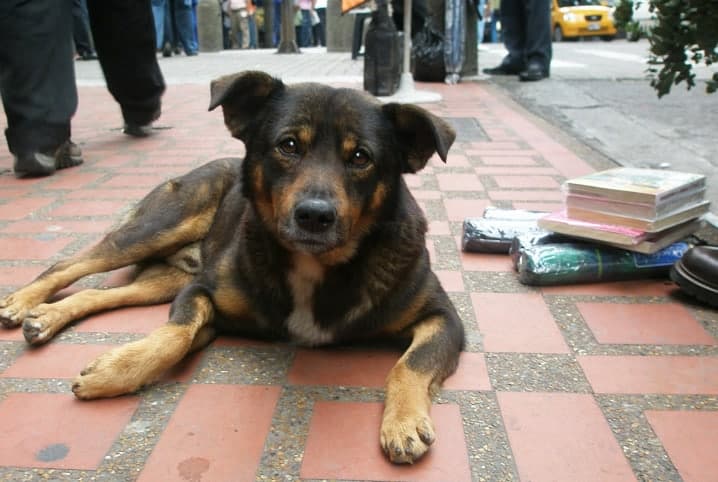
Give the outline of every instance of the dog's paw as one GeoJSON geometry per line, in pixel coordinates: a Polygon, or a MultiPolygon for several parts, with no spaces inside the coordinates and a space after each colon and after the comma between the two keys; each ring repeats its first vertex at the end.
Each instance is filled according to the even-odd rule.
{"type": "Polygon", "coordinates": [[[40,344],[45,342],[52,338],[59,329],[66,325],[69,320],[67,315],[63,312],[55,308],[50,304],[40,304],[28,312],[22,323],[23,334],[27,342],[31,344],[40,344]]]}
{"type": "Polygon", "coordinates": [[[395,413],[389,414],[385,413],[382,421],[380,439],[382,449],[393,463],[412,463],[423,456],[435,439],[435,433],[432,421],[428,414],[422,411],[417,411],[410,413],[399,414],[395,413]]]}
{"type": "Polygon", "coordinates": [[[81,371],[80,375],[73,380],[72,390],[77,398],[84,399],[107,398],[134,392],[141,387],[131,375],[132,371],[126,357],[126,349],[124,345],[101,355],[89,364],[81,371]]]}
{"type": "Polygon", "coordinates": [[[33,305],[24,302],[20,299],[16,299],[15,295],[10,295],[0,300],[0,324],[6,328],[13,328],[19,326],[23,321],[27,313],[33,306],[33,305]]]}

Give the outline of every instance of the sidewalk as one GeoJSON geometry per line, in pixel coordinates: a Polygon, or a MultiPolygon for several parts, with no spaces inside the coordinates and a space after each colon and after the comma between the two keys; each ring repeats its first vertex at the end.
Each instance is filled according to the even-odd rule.
{"type": "MultiPolygon", "coordinates": [[[[168,305],[125,309],[94,316],[70,328],[39,349],[28,349],[19,330],[0,331],[0,480],[210,481],[328,479],[353,480],[463,481],[473,480],[590,481],[656,480],[715,481],[718,438],[718,312],[690,302],[668,281],[654,280],[533,289],[518,283],[507,255],[462,254],[458,244],[464,217],[481,215],[486,206],[555,210],[561,203],[560,182],[607,166],[580,144],[517,106],[488,81],[455,85],[422,84],[418,87],[442,93],[443,102],[424,106],[454,123],[459,133],[446,166],[435,158],[423,172],[406,180],[431,221],[427,245],[436,270],[464,320],[469,340],[457,373],[446,382],[433,407],[438,439],[427,456],[414,466],[392,466],[382,456],[378,441],[383,379],[399,353],[380,350],[314,350],[222,337],[155,385],[132,396],[82,403],[71,396],[70,381],[88,362],[110,346],[137,339],[167,321],[168,305]]],[[[243,56],[232,53],[164,59],[160,63],[169,81],[158,135],[137,141],[120,134],[120,111],[105,89],[92,76],[97,63],[78,62],[80,106],[73,125],[73,139],[83,147],[85,164],[44,179],[18,181],[11,174],[12,159],[3,141],[0,148],[0,297],[19,287],[60,258],[88,247],[154,185],[214,158],[242,154],[244,148],[225,131],[219,111],[208,113],[208,77],[258,66],[276,75],[361,86],[361,62],[352,62],[347,54],[308,53],[300,57],[264,53],[243,56]]],[[[120,284],[124,271],[88,278],[82,287],[120,284]]]]}

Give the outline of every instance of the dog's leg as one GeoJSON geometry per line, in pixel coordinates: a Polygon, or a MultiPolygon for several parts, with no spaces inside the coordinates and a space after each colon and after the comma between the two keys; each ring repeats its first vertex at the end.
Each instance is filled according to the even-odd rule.
{"type": "Polygon", "coordinates": [[[46,342],[70,322],[98,312],[124,306],[131,306],[157,304],[170,301],[193,279],[191,275],[177,268],[161,263],[147,266],[129,285],[106,289],[88,289],[80,291],[54,303],[42,303],[31,309],[27,314],[23,322],[23,334],[28,343],[37,344],[46,342]]]}
{"type": "Polygon", "coordinates": [[[89,399],[115,396],[130,393],[156,380],[166,371],[181,360],[190,350],[199,348],[199,344],[208,342],[208,328],[214,313],[214,308],[210,297],[205,288],[197,284],[191,284],[181,291],[173,303],[168,324],[155,330],[143,339],[120,346],[100,356],[88,365],[74,381],[71,389],[79,399],[89,399]]]}
{"type": "Polygon", "coordinates": [[[461,342],[452,336],[450,321],[440,316],[436,316],[420,322],[414,327],[412,343],[387,376],[385,405],[381,427],[380,442],[383,449],[393,463],[412,463],[423,455],[434,441],[435,435],[433,424],[430,417],[431,397],[438,391],[443,380],[454,371],[460,351],[461,342]]]}

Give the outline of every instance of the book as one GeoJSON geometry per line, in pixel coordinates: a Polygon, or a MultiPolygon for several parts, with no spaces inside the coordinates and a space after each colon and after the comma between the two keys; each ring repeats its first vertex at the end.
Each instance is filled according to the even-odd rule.
{"type": "Polygon", "coordinates": [[[683,239],[698,230],[702,224],[702,220],[695,218],[666,230],[656,233],[648,232],[640,229],[616,225],[582,221],[570,218],[565,211],[560,211],[549,214],[537,221],[538,226],[549,231],[586,240],[596,241],[611,246],[642,253],[653,253],[675,242],[683,239]]]}
{"type": "Polygon", "coordinates": [[[705,202],[705,188],[695,191],[690,191],[677,195],[669,200],[658,205],[651,203],[637,203],[577,194],[565,194],[564,203],[567,207],[580,209],[643,219],[655,220],[673,215],[680,211],[694,207],[705,202]]]}
{"type": "Polygon", "coordinates": [[[658,205],[665,203],[688,192],[693,192],[705,189],[706,179],[704,175],[698,174],[664,170],[621,167],[593,173],[565,181],[564,186],[567,193],[604,198],[610,200],[658,205]]]}
{"type": "Polygon", "coordinates": [[[573,220],[602,224],[622,226],[648,232],[658,232],[696,218],[708,212],[710,205],[710,201],[703,202],[683,210],[658,219],[645,219],[637,218],[615,214],[605,213],[572,207],[567,205],[565,209],[567,217],[573,220]]]}

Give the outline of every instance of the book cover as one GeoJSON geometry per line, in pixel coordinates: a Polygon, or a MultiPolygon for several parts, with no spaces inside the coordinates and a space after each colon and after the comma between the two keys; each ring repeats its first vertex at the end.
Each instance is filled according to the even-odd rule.
{"type": "Polygon", "coordinates": [[[644,219],[653,221],[676,214],[681,211],[695,207],[705,202],[705,188],[693,192],[689,191],[678,195],[666,202],[657,205],[653,203],[639,203],[616,200],[603,197],[589,196],[569,193],[565,196],[564,204],[569,207],[604,213],[644,219]]]}
{"type": "Polygon", "coordinates": [[[595,196],[622,201],[651,204],[659,204],[688,191],[697,191],[705,188],[705,176],[700,174],[651,169],[622,167],[593,173],[566,181],[564,185],[567,193],[595,196]]]}
{"type": "Polygon", "coordinates": [[[588,240],[597,241],[615,247],[643,253],[651,253],[682,239],[699,229],[702,223],[701,219],[694,219],[659,233],[651,233],[638,229],[606,224],[579,221],[568,217],[565,211],[559,211],[548,215],[538,220],[538,225],[547,230],[566,235],[588,240]]]}
{"type": "Polygon", "coordinates": [[[636,218],[615,214],[604,213],[577,208],[567,205],[565,209],[568,217],[574,220],[595,223],[621,226],[649,232],[656,232],[664,230],[700,216],[708,212],[710,205],[710,201],[704,201],[704,202],[684,210],[656,220],[636,218]]]}

